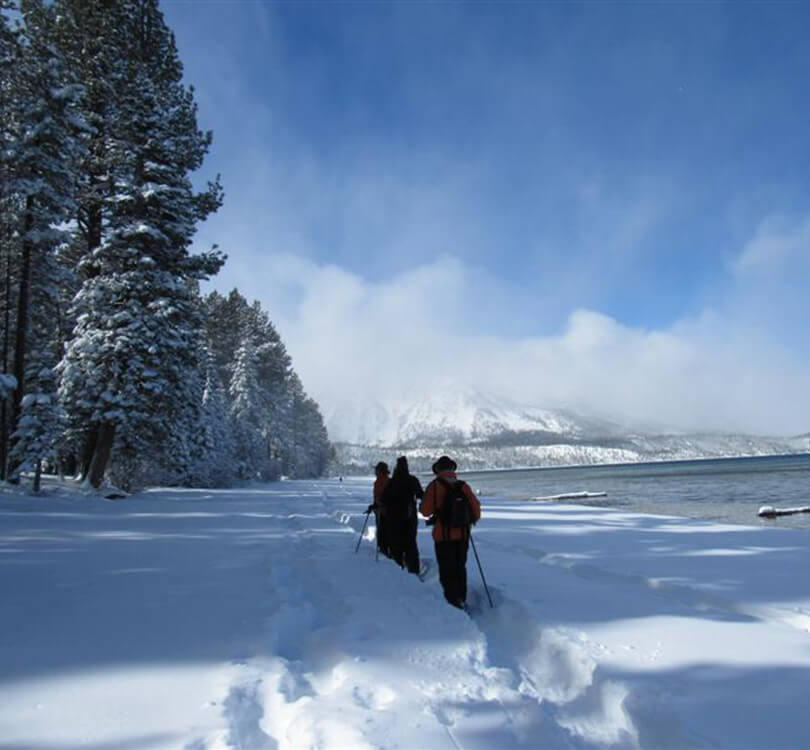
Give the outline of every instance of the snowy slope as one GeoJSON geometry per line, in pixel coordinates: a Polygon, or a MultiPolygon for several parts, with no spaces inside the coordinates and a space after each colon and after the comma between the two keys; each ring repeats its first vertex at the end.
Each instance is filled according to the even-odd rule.
{"type": "MultiPolygon", "coordinates": [[[[52,494],[36,499],[0,495],[0,583],[3,593],[0,646],[0,737],[7,748],[400,748],[769,748],[810,747],[805,703],[810,685],[810,599],[802,576],[785,574],[810,566],[807,532],[711,524],[567,505],[508,502],[487,498],[475,540],[497,608],[487,607],[471,554],[468,570],[479,605],[471,618],[443,603],[435,571],[423,583],[373,554],[373,527],[354,555],[370,492],[369,482],[285,482],[238,491],[153,490],[120,502],[52,494]]],[[[432,542],[422,528],[419,539],[422,557],[432,557],[432,542]]]]}
{"type": "Polygon", "coordinates": [[[648,432],[621,426],[603,419],[582,416],[571,411],[527,406],[446,379],[425,392],[383,405],[376,401],[359,397],[346,402],[327,417],[330,438],[336,443],[337,460],[335,469],[342,473],[365,473],[380,459],[380,448],[406,452],[422,461],[419,466],[426,469],[439,454],[450,451],[468,469],[479,469],[561,465],[578,465],[738,456],[774,455],[806,451],[807,438],[785,438],[717,433],[648,432]]]}
{"type": "Polygon", "coordinates": [[[346,401],[327,416],[327,425],[331,440],[353,444],[385,446],[434,443],[438,441],[488,441],[510,432],[537,432],[557,434],[575,438],[587,434],[606,436],[621,434],[619,427],[603,420],[587,419],[569,412],[523,405],[455,381],[442,380],[425,393],[413,393],[399,400],[394,400],[384,405],[375,400],[359,396],[346,401]]]}

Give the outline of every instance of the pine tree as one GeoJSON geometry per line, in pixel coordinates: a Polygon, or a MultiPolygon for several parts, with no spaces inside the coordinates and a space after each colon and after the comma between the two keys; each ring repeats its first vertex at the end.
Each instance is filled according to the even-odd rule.
{"type": "Polygon", "coordinates": [[[231,403],[231,422],[235,435],[236,454],[242,476],[261,476],[269,478],[283,474],[295,477],[321,476],[329,459],[330,443],[317,404],[307,397],[300,380],[293,370],[290,358],[278,333],[266,314],[257,303],[250,305],[236,289],[226,297],[213,292],[205,298],[206,324],[217,369],[224,372],[231,403]],[[264,470],[257,469],[257,463],[264,463],[264,470]]]}
{"type": "MultiPolygon", "coordinates": [[[[278,332],[258,303],[249,304],[235,289],[228,297],[199,298],[198,281],[216,273],[224,259],[216,250],[194,256],[189,251],[196,224],[221,205],[222,192],[217,180],[196,194],[188,176],[202,164],[212,137],[198,129],[193,90],[184,87],[177,49],[154,0],[20,0],[21,29],[15,30],[8,14],[0,13],[0,165],[2,169],[0,255],[4,366],[0,374],[0,399],[14,390],[14,462],[38,473],[43,462],[70,455],[95,487],[106,473],[121,483],[164,481],[178,484],[225,483],[236,477],[270,479],[281,475],[310,476],[324,471],[321,456],[328,443],[316,403],[306,396],[278,332]]],[[[7,437],[10,420],[2,417],[2,431],[7,437]]],[[[0,10],[14,6],[0,0],[0,10]]]]}
{"type": "Polygon", "coordinates": [[[203,486],[225,486],[236,476],[233,460],[233,438],[229,423],[226,396],[220,380],[210,344],[205,348],[205,377],[199,426],[194,432],[194,444],[192,453],[194,485],[203,486]]]}
{"type": "Polygon", "coordinates": [[[35,302],[30,308],[29,344],[26,356],[25,391],[22,401],[21,415],[13,437],[14,443],[11,454],[12,463],[21,471],[34,471],[34,491],[38,491],[42,463],[47,460],[53,468],[57,464],[58,449],[65,427],[65,414],[58,401],[56,365],[60,357],[62,342],[59,335],[58,316],[59,287],[66,274],[59,261],[58,253],[49,252],[40,254],[39,262],[32,267],[31,285],[35,302]]]}
{"type": "Polygon", "coordinates": [[[2,260],[0,292],[2,296],[2,331],[0,373],[0,479],[6,478],[10,410],[10,399],[17,387],[16,378],[10,374],[10,349],[13,333],[13,310],[17,308],[14,296],[13,265],[18,257],[18,242],[16,229],[19,213],[19,202],[12,186],[12,170],[19,132],[20,101],[23,87],[20,82],[20,60],[22,53],[19,28],[12,25],[11,17],[6,13],[14,7],[12,0],[0,0],[0,260],[2,260]]]}
{"type": "MultiPolygon", "coordinates": [[[[42,456],[29,455],[28,451],[50,450],[52,439],[58,432],[59,412],[53,390],[54,378],[47,372],[53,368],[53,326],[50,306],[61,275],[55,256],[57,247],[64,239],[65,231],[61,226],[72,214],[75,204],[73,169],[80,152],[78,134],[83,126],[75,107],[79,91],[55,43],[56,15],[53,8],[38,0],[22,0],[20,7],[24,24],[22,50],[17,59],[15,75],[16,127],[10,131],[7,167],[10,178],[10,192],[18,227],[7,250],[7,261],[16,254],[16,306],[14,348],[14,373],[17,383],[12,406],[12,425],[17,443],[13,453],[15,463],[31,458],[38,466],[42,456]],[[35,380],[35,393],[26,403],[35,412],[26,417],[23,425],[23,409],[29,378],[35,380]]],[[[7,280],[12,275],[7,264],[7,280]]]]}
{"type": "Polygon", "coordinates": [[[229,385],[231,429],[234,439],[235,454],[237,458],[238,476],[243,479],[268,478],[268,466],[271,456],[262,417],[262,406],[265,398],[258,381],[258,373],[255,343],[248,336],[242,343],[236,353],[229,385]]]}
{"type": "MultiPolygon", "coordinates": [[[[171,434],[172,423],[188,406],[187,381],[199,367],[197,339],[202,326],[197,304],[196,281],[217,272],[224,259],[217,251],[194,256],[188,251],[196,223],[221,205],[221,188],[214,182],[201,194],[194,193],[188,174],[200,166],[212,138],[197,129],[193,91],[183,88],[174,39],[166,27],[155,0],[128,0],[110,8],[117,24],[126,28],[126,45],[118,51],[120,63],[112,64],[106,87],[95,87],[99,92],[111,91],[113,103],[98,107],[114,109],[117,129],[103,133],[104,149],[93,143],[89,151],[113,154],[112,184],[93,194],[103,218],[100,242],[88,232],[88,246],[78,265],[83,280],[72,310],[78,324],[60,367],[62,376],[60,393],[73,418],[74,432],[90,436],[86,467],[91,485],[101,484],[116,438],[122,451],[132,453],[171,434]]],[[[86,209],[88,218],[99,210],[97,204],[86,209]]]]}
{"type": "Polygon", "coordinates": [[[290,379],[290,389],[291,403],[283,472],[293,478],[305,478],[321,476],[325,472],[330,453],[330,445],[326,429],[316,402],[307,396],[297,375],[293,374],[290,379]]]}
{"type": "Polygon", "coordinates": [[[18,465],[20,471],[34,471],[34,492],[39,491],[42,465],[44,460],[51,460],[55,466],[56,460],[56,447],[63,430],[63,414],[56,398],[56,375],[53,367],[44,366],[32,377],[28,378],[29,391],[23,398],[21,417],[13,437],[15,442],[11,457],[18,465]]]}

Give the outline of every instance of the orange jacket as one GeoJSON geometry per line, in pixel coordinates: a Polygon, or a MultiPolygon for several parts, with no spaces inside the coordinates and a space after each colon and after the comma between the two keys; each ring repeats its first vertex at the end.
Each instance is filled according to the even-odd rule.
{"type": "MultiPolygon", "coordinates": [[[[422,515],[428,517],[436,514],[436,521],[433,527],[433,541],[445,541],[445,534],[443,525],[439,517],[441,508],[448,489],[445,483],[439,480],[446,480],[451,483],[457,480],[455,472],[441,472],[436,479],[428,485],[419,509],[422,515]]],[[[469,501],[473,524],[481,518],[481,506],[473,491],[468,484],[464,482],[463,491],[469,501]]],[[[466,530],[457,528],[450,528],[447,540],[461,540],[467,537],[466,530]]]]}
{"type": "Polygon", "coordinates": [[[374,512],[378,514],[384,510],[383,506],[380,505],[380,499],[384,489],[389,480],[389,474],[378,476],[375,480],[373,488],[373,496],[374,504],[379,507],[374,512]]]}

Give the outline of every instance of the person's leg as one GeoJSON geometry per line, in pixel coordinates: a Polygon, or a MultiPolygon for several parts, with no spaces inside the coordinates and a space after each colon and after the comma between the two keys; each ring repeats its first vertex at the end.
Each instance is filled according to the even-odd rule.
{"type": "Polygon", "coordinates": [[[459,607],[460,605],[456,588],[456,554],[454,548],[454,543],[450,541],[436,541],[435,546],[436,558],[439,569],[439,577],[446,600],[454,606],[459,607]]]}
{"type": "Polygon", "coordinates": [[[401,522],[396,522],[389,525],[389,538],[390,556],[400,567],[404,567],[405,554],[407,541],[406,538],[406,530],[401,522]]]}
{"type": "Polygon", "coordinates": [[[381,518],[379,511],[375,511],[376,531],[377,550],[384,553],[383,540],[383,530],[381,518]]]}
{"type": "Polygon", "coordinates": [[[405,561],[407,568],[410,573],[418,574],[420,569],[419,551],[416,539],[416,529],[412,524],[409,530],[407,544],[405,551],[405,561]]]}
{"type": "Polygon", "coordinates": [[[381,543],[380,550],[385,556],[390,557],[390,522],[385,514],[380,514],[380,525],[381,543]]]}
{"type": "Polygon", "coordinates": [[[467,573],[466,568],[468,548],[468,540],[457,541],[456,557],[457,573],[457,589],[460,600],[462,603],[466,602],[467,596],[467,573]]]}

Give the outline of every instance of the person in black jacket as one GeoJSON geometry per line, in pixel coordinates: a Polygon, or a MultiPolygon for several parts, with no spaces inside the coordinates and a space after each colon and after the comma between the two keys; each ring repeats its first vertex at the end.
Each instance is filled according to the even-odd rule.
{"type": "Polygon", "coordinates": [[[381,503],[385,509],[390,557],[402,567],[406,567],[410,573],[419,573],[419,555],[416,541],[418,522],[415,499],[423,497],[423,489],[418,479],[410,474],[406,456],[401,456],[397,460],[393,475],[386,485],[381,498],[381,503]]]}

